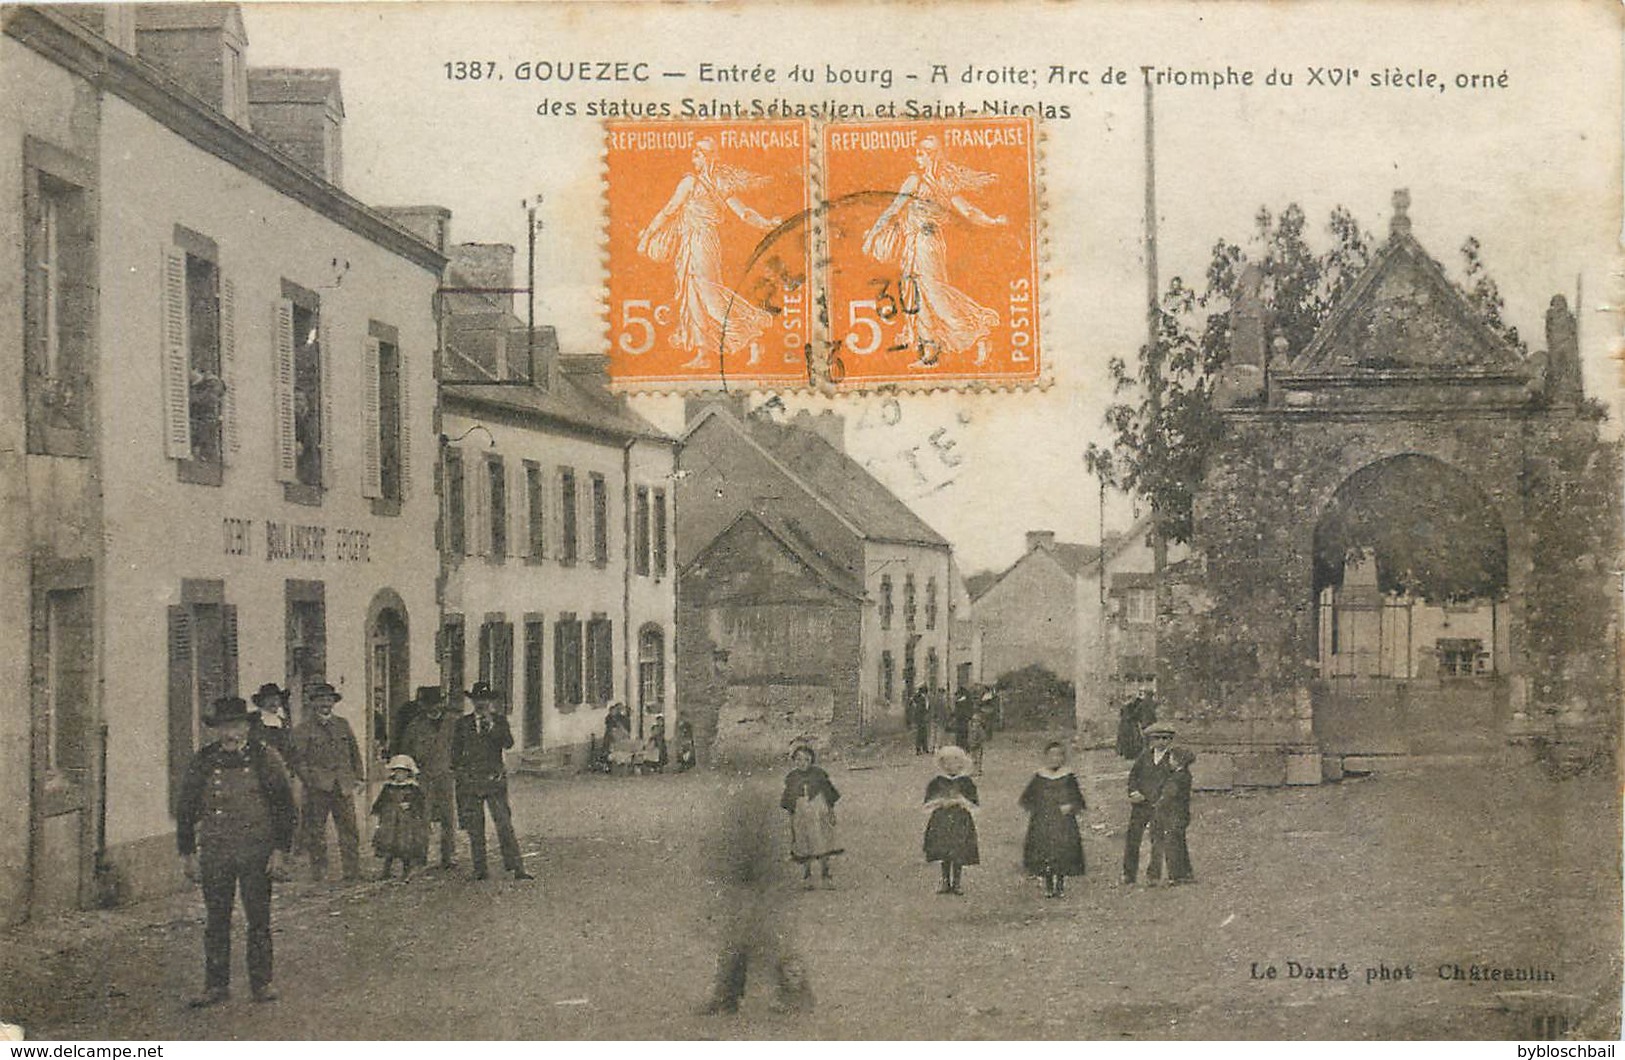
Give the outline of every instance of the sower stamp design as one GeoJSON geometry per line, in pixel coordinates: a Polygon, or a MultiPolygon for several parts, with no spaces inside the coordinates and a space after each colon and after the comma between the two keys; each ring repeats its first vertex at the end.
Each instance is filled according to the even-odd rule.
{"type": "Polygon", "coordinates": [[[611,123],[606,126],[610,369],[617,384],[690,388],[727,382],[790,385],[806,381],[805,352],[810,340],[810,247],[804,226],[784,224],[786,219],[805,216],[810,206],[809,131],[804,121],[736,123],[611,123]]]}
{"type": "Polygon", "coordinates": [[[825,190],[829,203],[827,289],[832,363],[841,363],[831,378],[842,384],[974,381],[1028,382],[1039,377],[1040,359],[1033,125],[1030,119],[969,119],[956,121],[893,123],[831,123],[822,132],[825,190]]]}

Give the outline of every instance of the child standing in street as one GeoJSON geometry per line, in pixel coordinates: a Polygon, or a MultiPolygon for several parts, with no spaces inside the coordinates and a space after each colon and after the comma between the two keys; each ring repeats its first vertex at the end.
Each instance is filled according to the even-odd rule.
{"type": "Polygon", "coordinates": [[[409,882],[412,866],[427,864],[428,828],[425,796],[417,783],[418,766],[410,756],[402,754],[393,757],[388,764],[390,775],[371,808],[371,814],[378,819],[378,826],[373,838],[375,853],[383,859],[382,878],[391,878],[395,859],[402,862],[402,879],[409,882]]]}
{"type": "Polygon", "coordinates": [[[1066,746],[1059,741],[1051,741],[1044,749],[1045,766],[1032,777],[1018,802],[1030,817],[1024,847],[1024,867],[1027,874],[1043,878],[1045,898],[1063,897],[1066,876],[1083,874],[1085,869],[1081,838],[1076,815],[1086,807],[1076,775],[1066,765],[1066,746]]]}
{"type": "Polygon", "coordinates": [[[1193,782],[1191,766],[1197,755],[1187,748],[1175,747],[1169,751],[1170,771],[1157,799],[1151,824],[1152,838],[1151,867],[1147,873],[1153,880],[1166,862],[1166,880],[1168,885],[1195,883],[1186,837],[1190,816],[1190,802],[1193,782]]]}
{"type": "Polygon", "coordinates": [[[792,752],[792,769],[786,776],[780,806],[791,815],[791,858],[802,866],[804,886],[812,890],[811,866],[815,860],[819,865],[821,885],[826,889],[833,889],[829,858],[843,852],[837,840],[834,807],[840,796],[826,772],[816,764],[816,751],[806,744],[799,744],[792,752]]]}
{"type": "Polygon", "coordinates": [[[930,814],[924,834],[924,851],[927,862],[940,862],[942,879],[937,894],[962,894],[961,873],[963,866],[979,864],[979,852],[976,827],[972,813],[979,805],[979,796],[974,782],[968,774],[971,767],[970,757],[963,749],[949,744],[937,754],[938,775],[929,782],[925,795],[924,807],[930,814]]]}

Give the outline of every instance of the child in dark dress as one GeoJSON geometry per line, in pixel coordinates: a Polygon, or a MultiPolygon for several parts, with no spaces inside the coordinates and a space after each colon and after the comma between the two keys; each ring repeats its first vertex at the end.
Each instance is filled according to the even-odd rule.
{"type": "Polygon", "coordinates": [[[1190,818],[1190,801],[1193,781],[1190,767],[1197,756],[1187,748],[1175,747],[1169,751],[1170,771],[1162,787],[1154,809],[1151,828],[1152,836],[1151,867],[1147,872],[1153,880],[1165,862],[1167,885],[1195,883],[1188,849],[1186,835],[1190,818]]]}
{"type": "Polygon", "coordinates": [[[925,860],[940,862],[942,879],[937,894],[962,894],[961,871],[964,866],[979,864],[978,838],[972,811],[979,806],[979,796],[974,782],[968,774],[971,767],[970,755],[957,746],[949,745],[939,751],[937,757],[939,774],[930,781],[925,793],[924,806],[930,813],[924,836],[925,860]]]}
{"type": "Polygon", "coordinates": [[[677,725],[676,750],[676,766],[678,773],[694,768],[696,764],[696,755],[692,724],[686,719],[680,719],[677,725]]]}
{"type": "Polygon", "coordinates": [[[389,762],[390,778],[383,786],[371,809],[371,814],[378,818],[378,827],[372,839],[376,854],[383,859],[382,878],[392,877],[394,860],[402,861],[402,881],[409,881],[413,865],[427,864],[428,830],[425,796],[416,779],[418,769],[414,759],[403,754],[394,756],[389,762]]]}
{"type": "Polygon", "coordinates": [[[1024,867],[1027,874],[1043,878],[1045,898],[1063,897],[1066,876],[1084,874],[1085,866],[1077,816],[1086,806],[1076,776],[1066,765],[1066,750],[1063,742],[1053,741],[1044,748],[1045,766],[1032,777],[1019,800],[1020,806],[1030,815],[1024,847],[1024,867]]]}
{"type": "Polygon", "coordinates": [[[801,743],[792,752],[793,769],[786,775],[780,806],[790,814],[791,858],[802,866],[804,887],[813,888],[811,869],[814,860],[819,864],[821,885],[827,890],[835,887],[830,872],[830,857],[843,852],[837,839],[834,807],[840,796],[826,772],[816,764],[816,753],[812,747],[801,743]]]}

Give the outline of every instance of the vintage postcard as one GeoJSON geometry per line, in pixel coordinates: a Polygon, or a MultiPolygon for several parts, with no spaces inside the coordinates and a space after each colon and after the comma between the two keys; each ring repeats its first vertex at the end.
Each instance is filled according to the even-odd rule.
{"type": "Polygon", "coordinates": [[[6,4],[0,15],[0,498],[0,942],[0,1036],[185,1052],[189,1042],[531,1040],[1480,1040],[1527,1057],[1612,1056],[1621,1032],[1622,441],[1625,17],[1606,1],[1104,0],[1097,2],[383,3],[6,4]]]}

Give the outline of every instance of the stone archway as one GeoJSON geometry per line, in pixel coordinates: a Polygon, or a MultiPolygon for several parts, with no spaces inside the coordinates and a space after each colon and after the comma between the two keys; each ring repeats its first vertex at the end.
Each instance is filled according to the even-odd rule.
{"type": "Polygon", "coordinates": [[[1315,523],[1311,578],[1316,679],[1312,685],[1315,736],[1323,751],[1338,753],[1404,752],[1493,743],[1504,733],[1508,703],[1505,682],[1515,656],[1510,614],[1507,531],[1493,503],[1462,470],[1429,456],[1407,452],[1373,462],[1352,473],[1336,489],[1315,523]]]}

